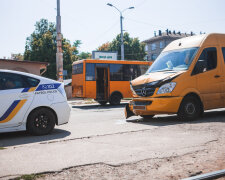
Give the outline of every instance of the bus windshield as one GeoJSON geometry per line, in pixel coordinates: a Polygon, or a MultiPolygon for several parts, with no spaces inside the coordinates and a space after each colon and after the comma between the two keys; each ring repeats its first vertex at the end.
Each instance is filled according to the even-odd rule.
{"type": "Polygon", "coordinates": [[[147,71],[146,73],[151,73],[165,71],[180,71],[187,70],[192,62],[197,52],[198,48],[196,46],[195,48],[191,48],[176,50],[165,52],[161,53],[159,56],[152,65],[147,71]]]}
{"type": "Polygon", "coordinates": [[[72,68],[73,68],[72,71],[72,73],[73,75],[78,74],[82,74],[83,72],[83,63],[78,63],[80,64],[74,64],[72,68]]]}

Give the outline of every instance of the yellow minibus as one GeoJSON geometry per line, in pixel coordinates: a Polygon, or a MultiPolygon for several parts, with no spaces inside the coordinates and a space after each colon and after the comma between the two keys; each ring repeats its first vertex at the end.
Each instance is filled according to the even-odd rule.
{"type": "Polygon", "coordinates": [[[134,115],[138,115],[147,118],[151,118],[157,114],[177,114],[181,119],[192,120],[202,115],[205,110],[220,108],[225,107],[225,34],[218,34],[214,33],[210,34],[198,35],[184,38],[171,42],[162,52],[145,74],[131,81],[131,89],[133,93],[133,99],[125,109],[125,114],[126,118],[134,115]]]}

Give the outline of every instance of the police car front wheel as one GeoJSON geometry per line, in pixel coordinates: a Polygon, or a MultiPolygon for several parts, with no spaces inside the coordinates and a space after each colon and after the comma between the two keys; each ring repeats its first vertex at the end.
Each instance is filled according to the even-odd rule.
{"type": "Polygon", "coordinates": [[[56,119],[55,115],[50,109],[46,108],[40,108],[35,110],[28,116],[27,127],[27,132],[33,135],[44,135],[48,134],[53,130],[56,123],[56,119]]]}

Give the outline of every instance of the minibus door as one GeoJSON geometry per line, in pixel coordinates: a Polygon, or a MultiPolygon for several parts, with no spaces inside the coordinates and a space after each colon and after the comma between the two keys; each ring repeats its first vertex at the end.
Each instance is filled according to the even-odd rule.
{"type": "Polygon", "coordinates": [[[223,78],[222,76],[220,66],[221,68],[221,63],[217,55],[217,51],[215,47],[211,47],[209,48],[205,48],[199,58],[198,61],[202,61],[202,60],[206,61],[206,66],[207,66],[203,71],[203,72],[197,74],[197,84],[198,90],[202,96],[204,103],[205,109],[211,109],[216,108],[223,107],[222,94],[222,90],[223,78]]]}
{"type": "Polygon", "coordinates": [[[96,79],[96,100],[99,101],[107,101],[108,93],[108,68],[98,67],[96,69],[97,78],[96,79]]]}

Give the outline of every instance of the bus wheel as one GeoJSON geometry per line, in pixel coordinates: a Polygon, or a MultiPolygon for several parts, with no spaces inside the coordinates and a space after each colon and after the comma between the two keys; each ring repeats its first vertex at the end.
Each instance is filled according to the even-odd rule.
{"type": "Polygon", "coordinates": [[[113,93],[110,97],[110,100],[109,101],[111,105],[119,105],[121,101],[122,98],[120,94],[116,93],[114,95],[113,93]]]}
{"type": "Polygon", "coordinates": [[[98,101],[98,103],[102,106],[106,105],[107,103],[107,101],[98,101]]]}
{"type": "Polygon", "coordinates": [[[44,135],[48,134],[53,130],[56,123],[56,118],[53,112],[47,108],[40,108],[35,110],[28,116],[27,127],[27,132],[33,135],[44,135]]]}
{"type": "Polygon", "coordinates": [[[189,120],[187,121],[194,120],[200,116],[201,114],[201,104],[197,98],[193,96],[188,96],[184,98],[180,106],[178,113],[178,117],[183,120],[189,120]]]}
{"type": "Polygon", "coordinates": [[[151,119],[155,116],[153,115],[141,115],[142,118],[147,119],[151,119]]]}

